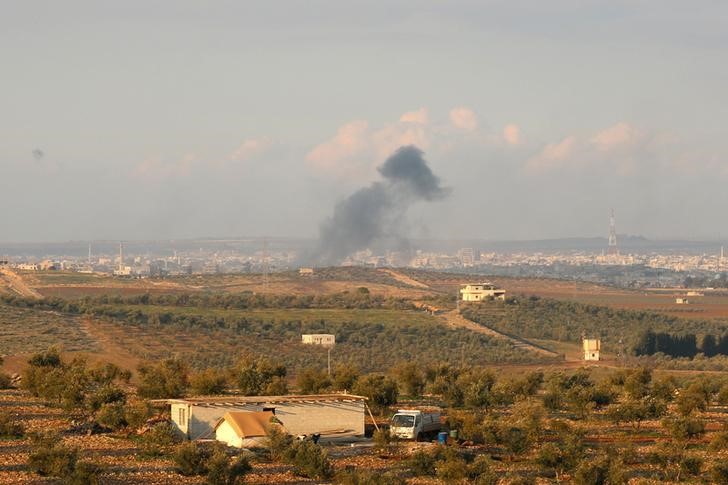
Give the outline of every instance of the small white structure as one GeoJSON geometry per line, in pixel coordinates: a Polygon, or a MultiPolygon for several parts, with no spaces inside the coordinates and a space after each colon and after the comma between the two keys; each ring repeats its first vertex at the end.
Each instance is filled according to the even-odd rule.
{"type": "Polygon", "coordinates": [[[588,339],[584,338],[583,341],[584,361],[600,361],[600,339],[588,339]]]}
{"type": "Polygon", "coordinates": [[[302,334],[302,344],[318,345],[326,347],[330,347],[335,345],[335,335],[331,334],[302,334]]]}
{"type": "Polygon", "coordinates": [[[314,275],[314,269],[309,267],[302,267],[300,268],[299,269],[299,275],[301,276],[305,276],[309,277],[314,275]]]}
{"type": "Polygon", "coordinates": [[[491,298],[502,300],[505,299],[506,290],[496,288],[496,286],[491,283],[485,282],[486,283],[470,284],[461,285],[460,292],[462,296],[462,301],[482,301],[491,298]]]}
{"type": "Polygon", "coordinates": [[[678,304],[689,304],[689,300],[687,298],[681,297],[677,297],[675,301],[677,305],[678,304]]]}
{"type": "Polygon", "coordinates": [[[229,412],[271,412],[282,422],[288,432],[293,435],[303,435],[320,434],[322,439],[340,437],[363,436],[365,429],[365,397],[346,394],[323,394],[319,395],[253,396],[233,396],[199,397],[156,401],[170,404],[171,419],[179,433],[188,439],[210,439],[216,437],[216,428],[220,420],[229,412]]]}
{"type": "Polygon", "coordinates": [[[687,292],[687,296],[696,296],[700,297],[704,296],[704,293],[700,291],[695,290],[691,290],[687,292]]]}
{"type": "Polygon", "coordinates": [[[225,443],[229,446],[240,448],[246,448],[256,446],[264,446],[268,428],[269,426],[280,426],[282,429],[281,423],[271,411],[262,411],[260,412],[228,412],[219,420],[215,426],[215,440],[225,443]]]}

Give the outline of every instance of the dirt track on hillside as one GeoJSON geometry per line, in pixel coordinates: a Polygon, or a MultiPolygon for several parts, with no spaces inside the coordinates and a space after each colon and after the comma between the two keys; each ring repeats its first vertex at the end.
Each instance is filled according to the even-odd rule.
{"type": "Polygon", "coordinates": [[[496,331],[490,328],[471,321],[461,316],[457,310],[452,310],[441,315],[448,326],[463,328],[490,336],[496,338],[507,340],[514,344],[515,347],[526,351],[532,352],[551,357],[558,357],[559,354],[539,347],[529,343],[524,340],[514,338],[496,331]]]}
{"type": "Polygon", "coordinates": [[[34,289],[27,285],[23,278],[9,268],[4,268],[0,268],[0,279],[2,279],[10,290],[19,295],[28,298],[44,298],[41,294],[34,289]]]}

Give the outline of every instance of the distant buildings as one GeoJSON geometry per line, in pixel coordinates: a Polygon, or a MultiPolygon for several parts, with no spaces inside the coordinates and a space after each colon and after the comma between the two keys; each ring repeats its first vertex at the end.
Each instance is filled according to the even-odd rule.
{"type": "Polygon", "coordinates": [[[463,267],[470,267],[474,266],[479,259],[480,258],[479,251],[475,250],[472,248],[462,248],[459,252],[460,261],[463,267]]]}
{"type": "Polygon", "coordinates": [[[506,290],[496,288],[492,283],[480,283],[478,284],[472,284],[462,285],[460,290],[462,301],[475,302],[490,299],[495,299],[504,300],[505,298],[506,290]]]}
{"type": "Polygon", "coordinates": [[[33,263],[20,263],[15,266],[18,270],[27,271],[39,271],[40,269],[40,265],[33,263]]]}

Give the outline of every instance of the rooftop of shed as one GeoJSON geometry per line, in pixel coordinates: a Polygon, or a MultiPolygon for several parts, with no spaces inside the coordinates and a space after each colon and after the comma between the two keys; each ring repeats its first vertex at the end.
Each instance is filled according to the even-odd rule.
{"type": "Polygon", "coordinates": [[[306,403],[329,402],[345,402],[366,401],[366,397],[350,394],[332,393],[334,394],[300,395],[262,396],[241,396],[237,395],[219,396],[199,396],[187,398],[156,400],[155,402],[172,404],[177,403],[194,405],[235,406],[233,405],[256,404],[292,403],[294,402],[306,403]]]}

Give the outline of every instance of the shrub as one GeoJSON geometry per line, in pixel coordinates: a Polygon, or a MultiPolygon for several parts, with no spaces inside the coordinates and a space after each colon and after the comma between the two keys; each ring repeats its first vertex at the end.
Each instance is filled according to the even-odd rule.
{"type": "Polygon", "coordinates": [[[717,401],[720,405],[724,406],[728,405],[728,384],[724,384],[720,389],[717,395],[717,401]]]}
{"type": "Polygon", "coordinates": [[[354,394],[367,397],[369,404],[381,412],[389,406],[397,403],[398,393],[397,384],[390,378],[382,375],[372,374],[360,377],[357,381],[353,390],[354,394]]]}
{"type": "Polygon", "coordinates": [[[78,450],[64,444],[58,434],[49,433],[47,434],[36,434],[31,437],[31,451],[28,458],[28,466],[31,471],[43,476],[60,478],[64,485],[95,485],[99,483],[98,475],[100,471],[99,467],[93,464],[78,461],[78,450]]]}
{"type": "Polygon", "coordinates": [[[0,413],[0,438],[6,439],[11,438],[18,438],[22,437],[24,433],[24,429],[22,425],[14,420],[8,413],[0,413]]]}
{"type": "Polygon", "coordinates": [[[445,448],[442,452],[442,458],[435,463],[436,476],[446,483],[451,483],[464,480],[466,476],[467,469],[465,460],[460,456],[451,448],[445,448]]]}
{"type": "Polygon", "coordinates": [[[108,403],[102,405],[98,412],[96,414],[96,421],[103,426],[115,430],[123,429],[127,424],[125,417],[123,404],[119,403],[108,403]]]}
{"type": "Polygon", "coordinates": [[[407,461],[408,467],[415,475],[420,476],[424,475],[429,476],[435,475],[436,469],[435,471],[436,458],[430,453],[424,450],[418,450],[412,454],[410,458],[407,461]]]}
{"type": "Polygon", "coordinates": [[[196,395],[211,395],[222,394],[225,390],[227,380],[224,372],[213,368],[210,368],[191,374],[189,381],[192,393],[196,395]]]}
{"type": "Polygon", "coordinates": [[[247,459],[243,455],[239,455],[230,460],[223,448],[218,448],[210,457],[207,463],[207,477],[206,482],[210,485],[235,485],[241,482],[243,478],[252,468],[247,459]]]}
{"type": "Polygon", "coordinates": [[[60,436],[53,434],[44,434],[32,436],[32,449],[29,455],[28,462],[28,466],[30,470],[42,476],[46,476],[63,478],[71,476],[76,468],[78,457],[78,453],[77,449],[69,447],[63,444],[60,436]]]}
{"type": "Polygon", "coordinates": [[[297,377],[297,384],[302,394],[317,394],[331,387],[332,383],[326,371],[310,367],[303,370],[297,377]]]}
{"type": "Polygon", "coordinates": [[[209,456],[193,441],[189,441],[181,444],[176,447],[174,452],[172,458],[177,468],[177,472],[186,476],[194,476],[206,474],[208,470],[206,462],[209,456]]]}
{"type": "Polygon", "coordinates": [[[479,485],[495,485],[498,481],[498,477],[493,468],[491,460],[487,456],[481,455],[472,460],[474,461],[467,466],[467,474],[469,479],[479,485]]]}
{"type": "Polygon", "coordinates": [[[715,434],[711,440],[708,448],[712,451],[719,451],[728,449],[728,431],[722,431],[715,434]]]}
{"type": "Polygon", "coordinates": [[[352,366],[344,364],[340,364],[335,367],[333,375],[333,385],[336,390],[343,391],[351,391],[359,376],[359,371],[352,366]]]}
{"type": "Polygon", "coordinates": [[[679,441],[686,441],[699,436],[705,432],[705,421],[697,418],[680,416],[675,418],[668,418],[663,420],[662,424],[670,433],[673,438],[679,441]]]}
{"type": "Polygon", "coordinates": [[[101,482],[98,477],[101,468],[94,464],[83,462],[77,462],[74,470],[70,476],[64,478],[63,485],[97,485],[101,482]]]}
{"type": "Polygon", "coordinates": [[[696,476],[700,474],[703,464],[703,459],[697,456],[686,456],[681,459],[679,465],[680,471],[684,474],[692,476],[696,476]]]}
{"type": "Polygon", "coordinates": [[[138,366],[139,381],[138,392],[140,397],[152,399],[175,398],[181,396],[186,388],[188,383],[187,375],[188,371],[186,364],[180,360],[176,359],[167,359],[156,365],[147,364],[138,366]]]}
{"type": "Polygon", "coordinates": [[[425,386],[424,376],[417,363],[415,362],[401,362],[392,369],[392,374],[396,379],[399,387],[405,395],[412,397],[417,397],[421,395],[425,386]]]}
{"type": "Polygon", "coordinates": [[[284,460],[288,451],[293,443],[293,438],[282,430],[279,426],[269,426],[267,430],[267,445],[271,460],[284,460]]]}
{"type": "Polygon", "coordinates": [[[333,474],[333,469],[328,457],[328,453],[318,445],[308,440],[293,442],[292,446],[287,450],[286,455],[287,461],[294,466],[295,473],[301,476],[316,479],[329,479],[333,474]]]}
{"type": "Polygon", "coordinates": [[[262,394],[270,384],[274,377],[285,378],[287,371],[284,365],[275,365],[269,360],[261,357],[257,360],[253,360],[249,358],[242,358],[235,367],[235,377],[238,387],[242,394],[250,396],[262,394]]]}
{"type": "Polygon", "coordinates": [[[126,393],[118,387],[109,383],[102,386],[90,393],[86,398],[86,408],[92,411],[96,411],[106,404],[118,403],[123,405],[126,401],[126,393]]]}
{"type": "Polygon", "coordinates": [[[126,404],[124,408],[124,418],[129,428],[136,430],[146,423],[146,422],[152,414],[151,406],[145,401],[134,401],[126,404]]]}
{"type": "Polygon", "coordinates": [[[439,461],[436,466],[436,476],[445,483],[452,483],[464,481],[466,476],[465,462],[461,459],[457,460],[439,461]]]}
{"type": "Polygon", "coordinates": [[[169,452],[170,448],[181,441],[180,437],[173,426],[169,423],[164,422],[157,424],[142,435],[142,452],[148,456],[159,456],[169,452]]]}
{"type": "Polygon", "coordinates": [[[595,460],[591,459],[584,460],[577,468],[573,478],[576,485],[600,485],[607,484],[609,469],[609,463],[607,459],[603,458],[595,460]]]}
{"type": "Polygon", "coordinates": [[[262,392],[266,395],[274,396],[279,395],[285,395],[289,392],[286,378],[282,376],[273,376],[264,388],[262,392]]]}
{"type": "Polygon", "coordinates": [[[728,484],[728,461],[717,461],[713,466],[710,471],[710,476],[713,483],[721,485],[725,485],[728,484]]]}
{"type": "Polygon", "coordinates": [[[353,469],[348,469],[337,474],[335,478],[335,483],[342,485],[406,485],[407,481],[391,472],[383,473],[378,473],[367,471],[360,471],[353,469]]]}
{"type": "Polygon", "coordinates": [[[373,434],[374,449],[380,453],[388,453],[393,452],[397,445],[397,441],[396,437],[392,436],[388,429],[379,429],[381,430],[376,430],[373,434]]]}
{"type": "Polygon", "coordinates": [[[506,425],[498,431],[498,440],[513,454],[517,455],[523,453],[528,450],[531,445],[527,432],[519,427],[511,426],[506,425]]]}

